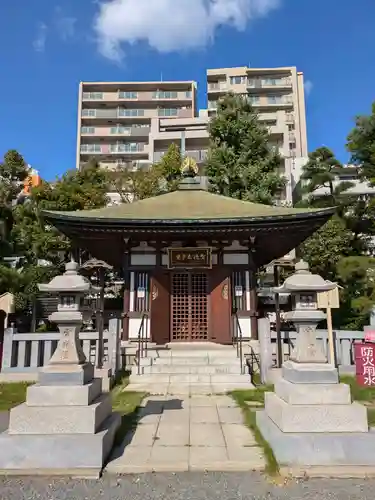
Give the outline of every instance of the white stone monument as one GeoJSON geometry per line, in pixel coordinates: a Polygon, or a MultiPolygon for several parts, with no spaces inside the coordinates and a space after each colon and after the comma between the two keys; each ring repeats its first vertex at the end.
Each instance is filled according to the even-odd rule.
{"type": "Polygon", "coordinates": [[[58,310],[48,318],[57,324],[61,334],[57,347],[48,365],[41,369],[38,383],[28,388],[26,402],[11,410],[8,430],[0,435],[0,472],[7,474],[53,474],[74,476],[99,477],[104,462],[111,450],[115,434],[120,424],[120,416],[112,412],[110,394],[102,394],[102,380],[94,377],[94,366],[87,361],[79,340],[79,334],[83,321],[81,307],[84,296],[93,290],[91,282],[77,273],[77,264],[73,261],[66,264],[65,274],[56,277],[48,284],[39,286],[41,291],[60,295],[58,310]]]}
{"type": "Polygon", "coordinates": [[[291,293],[294,301],[293,310],[286,314],[286,319],[294,323],[298,334],[296,342],[289,361],[285,362],[282,368],[282,377],[275,382],[275,393],[265,393],[265,410],[257,412],[257,424],[264,438],[268,441],[280,465],[285,466],[293,473],[316,471],[323,474],[358,474],[358,467],[365,475],[367,470],[375,471],[375,432],[368,427],[367,411],[364,406],[351,400],[350,387],[345,384],[340,384],[337,369],[328,362],[321,345],[317,343],[315,331],[319,322],[325,318],[325,314],[317,309],[317,293],[329,290],[337,285],[309,272],[308,265],[301,260],[296,266],[296,272],[274,291],[281,293],[287,292],[291,293]]]}

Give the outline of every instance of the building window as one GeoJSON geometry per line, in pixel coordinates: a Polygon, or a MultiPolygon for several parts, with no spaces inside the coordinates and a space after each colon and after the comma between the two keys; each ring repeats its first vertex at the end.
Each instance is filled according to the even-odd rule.
{"type": "Polygon", "coordinates": [[[230,77],[230,81],[231,85],[237,85],[245,83],[247,83],[247,77],[245,76],[232,76],[234,77],[230,77]]]}
{"type": "Polygon", "coordinates": [[[250,104],[255,105],[259,104],[260,100],[260,97],[255,95],[253,96],[248,96],[248,101],[249,99],[250,104]]]}
{"type": "Polygon", "coordinates": [[[283,102],[282,96],[278,95],[269,95],[268,98],[268,104],[279,104],[283,102]]]}
{"type": "Polygon", "coordinates": [[[290,132],[295,130],[295,124],[288,124],[288,131],[290,132]]]}
{"type": "Polygon", "coordinates": [[[96,115],[96,109],[83,109],[82,112],[82,116],[85,117],[95,117],[96,115]]]}
{"type": "Polygon", "coordinates": [[[267,78],[262,80],[262,84],[268,86],[273,86],[277,85],[277,83],[281,80],[278,80],[274,78],[267,78]]]}
{"type": "Polygon", "coordinates": [[[289,145],[289,150],[291,151],[296,149],[296,143],[294,142],[290,142],[289,145]]]}
{"type": "Polygon", "coordinates": [[[185,92],[185,96],[187,99],[191,99],[192,97],[192,91],[187,91],[185,92]]]}
{"type": "Polygon", "coordinates": [[[99,144],[82,144],[80,150],[84,153],[100,153],[101,151],[101,145],[99,144]]]}
{"type": "Polygon", "coordinates": [[[115,126],[110,128],[110,133],[113,134],[117,135],[124,134],[130,134],[131,132],[131,127],[117,126],[115,126]]]}
{"type": "Polygon", "coordinates": [[[110,150],[112,152],[119,153],[134,152],[143,151],[144,147],[144,143],[125,143],[121,144],[111,145],[110,150]]]}
{"type": "Polygon", "coordinates": [[[82,126],[81,129],[81,133],[84,134],[94,134],[95,132],[95,127],[89,126],[82,126]]]}
{"type": "Polygon", "coordinates": [[[176,99],[178,96],[178,92],[176,91],[155,91],[153,94],[153,98],[156,99],[176,99]]]}
{"type": "Polygon", "coordinates": [[[99,100],[103,99],[103,93],[101,92],[83,92],[82,97],[86,100],[99,100]]]}
{"type": "Polygon", "coordinates": [[[170,117],[177,116],[178,114],[178,109],[176,108],[159,108],[158,111],[158,116],[165,117],[170,117]]]}
{"type": "Polygon", "coordinates": [[[119,91],[119,98],[122,99],[137,99],[138,97],[138,92],[130,91],[119,91]]]}
{"type": "Polygon", "coordinates": [[[131,109],[119,108],[118,111],[118,116],[121,117],[135,117],[144,116],[144,110],[142,109],[131,109]]]}

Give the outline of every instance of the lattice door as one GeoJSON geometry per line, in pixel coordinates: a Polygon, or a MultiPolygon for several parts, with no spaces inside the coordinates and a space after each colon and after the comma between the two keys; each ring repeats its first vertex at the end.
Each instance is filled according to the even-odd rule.
{"type": "Polygon", "coordinates": [[[172,332],[171,341],[208,341],[208,278],[206,273],[179,273],[172,276],[172,301],[171,328],[172,332]]]}

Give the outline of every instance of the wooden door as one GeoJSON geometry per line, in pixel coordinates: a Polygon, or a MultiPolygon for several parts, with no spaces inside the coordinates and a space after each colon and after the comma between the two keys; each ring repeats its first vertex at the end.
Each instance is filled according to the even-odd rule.
{"type": "Polygon", "coordinates": [[[230,272],[226,269],[215,269],[211,271],[210,288],[210,340],[217,343],[224,344],[232,344],[231,305],[231,301],[230,272]]]}
{"type": "Polygon", "coordinates": [[[208,277],[206,272],[181,272],[172,274],[171,279],[171,341],[180,342],[188,342],[205,341],[209,340],[209,300],[208,277]]]}
{"type": "Polygon", "coordinates": [[[151,338],[154,343],[161,345],[170,342],[170,286],[169,273],[165,272],[160,272],[155,274],[151,277],[150,292],[150,322],[151,338]]]}

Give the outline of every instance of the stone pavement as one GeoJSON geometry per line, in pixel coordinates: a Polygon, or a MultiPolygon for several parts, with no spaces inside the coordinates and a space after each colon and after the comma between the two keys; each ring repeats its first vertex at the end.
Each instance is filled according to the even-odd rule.
{"type": "Polygon", "coordinates": [[[9,421],[9,412],[7,411],[1,411],[0,414],[0,433],[3,432],[8,429],[9,421]]]}
{"type": "Polygon", "coordinates": [[[230,396],[158,396],[153,396],[144,400],[139,415],[139,423],[135,430],[130,432],[121,446],[115,452],[105,471],[112,473],[138,473],[156,471],[178,472],[191,470],[204,471],[240,471],[263,470],[265,466],[263,451],[258,447],[250,430],[244,425],[241,411],[230,396]]]}

